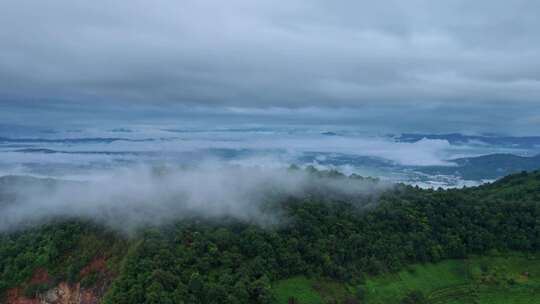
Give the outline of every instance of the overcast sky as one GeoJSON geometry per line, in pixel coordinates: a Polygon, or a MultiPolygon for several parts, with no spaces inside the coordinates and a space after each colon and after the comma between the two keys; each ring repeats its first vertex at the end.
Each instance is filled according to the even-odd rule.
{"type": "Polygon", "coordinates": [[[195,113],[209,117],[266,117],[270,120],[355,125],[372,129],[445,132],[497,132],[540,135],[540,0],[389,1],[320,1],[316,0],[254,1],[155,0],[151,1],[1,0],[0,8],[0,119],[8,124],[55,123],[83,118],[90,122],[134,117],[157,120],[195,113]]]}

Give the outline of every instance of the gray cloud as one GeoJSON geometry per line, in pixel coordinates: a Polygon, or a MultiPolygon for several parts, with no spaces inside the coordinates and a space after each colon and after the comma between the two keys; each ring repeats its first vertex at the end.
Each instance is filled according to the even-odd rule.
{"type": "MultiPolygon", "coordinates": [[[[449,121],[442,123],[451,129],[466,115],[468,124],[481,124],[480,129],[489,130],[494,117],[482,117],[486,109],[495,108],[505,121],[517,120],[509,127],[522,130],[533,126],[513,117],[538,107],[540,94],[540,39],[538,35],[540,4],[535,0],[503,1],[386,1],[382,2],[346,1],[335,2],[304,0],[282,3],[271,1],[124,1],[114,0],[103,3],[64,0],[52,1],[7,0],[0,3],[3,15],[0,21],[0,103],[16,105],[29,100],[48,105],[62,101],[61,105],[107,104],[122,102],[159,104],[176,103],[190,106],[259,108],[264,107],[298,108],[325,107],[367,108],[365,116],[402,117],[399,113],[411,107],[420,112],[401,125],[419,127],[417,118],[430,120],[433,115],[449,121]]],[[[532,120],[540,114],[536,109],[530,116],[532,120]]]]}
{"type": "Polygon", "coordinates": [[[351,202],[367,203],[362,198],[379,194],[383,190],[391,188],[391,184],[380,182],[376,183],[354,179],[336,179],[312,176],[303,171],[294,171],[257,168],[259,167],[244,168],[225,166],[213,163],[206,163],[197,168],[169,171],[162,168],[153,168],[145,166],[125,168],[91,182],[79,183],[6,176],[0,179],[0,232],[19,229],[57,218],[80,218],[92,220],[127,233],[148,225],[160,225],[195,216],[206,219],[217,219],[230,218],[266,226],[282,223],[288,220],[275,208],[268,208],[269,203],[278,203],[280,199],[322,193],[326,196],[348,197],[351,202]]]}

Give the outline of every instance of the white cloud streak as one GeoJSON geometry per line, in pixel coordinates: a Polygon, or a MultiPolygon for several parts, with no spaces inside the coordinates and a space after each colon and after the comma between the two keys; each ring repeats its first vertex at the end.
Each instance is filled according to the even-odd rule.
{"type": "Polygon", "coordinates": [[[195,169],[173,170],[156,169],[146,166],[132,167],[116,171],[109,177],[90,182],[60,182],[52,185],[42,181],[30,180],[18,180],[11,177],[5,177],[0,180],[4,197],[0,207],[0,231],[19,229],[44,222],[53,218],[77,218],[88,219],[105,224],[120,231],[131,233],[137,229],[149,225],[159,225],[194,216],[206,219],[219,219],[228,218],[256,223],[264,226],[282,223],[287,220],[278,209],[267,207],[268,200],[274,203],[289,196],[301,196],[307,193],[323,193],[327,195],[341,195],[357,197],[376,194],[390,186],[384,183],[371,183],[353,180],[320,178],[308,175],[303,171],[293,171],[253,167],[244,168],[218,165],[214,163],[205,163],[195,169]]]}

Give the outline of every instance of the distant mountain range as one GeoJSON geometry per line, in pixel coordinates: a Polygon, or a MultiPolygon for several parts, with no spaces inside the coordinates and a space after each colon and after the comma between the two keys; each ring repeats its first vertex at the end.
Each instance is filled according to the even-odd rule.
{"type": "Polygon", "coordinates": [[[416,167],[415,170],[432,175],[453,175],[462,177],[464,179],[471,180],[494,179],[513,173],[524,171],[530,171],[540,169],[540,154],[532,157],[527,157],[510,154],[492,154],[476,157],[461,158],[449,160],[458,166],[438,166],[416,167]]]}
{"type": "MultiPolygon", "coordinates": [[[[113,137],[85,137],[63,138],[31,137],[0,137],[0,145],[4,152],[16,155],[23,167],[41,175],[64,166],[64,171],[103,166],[121,166],[137,162],[148,162],[165,161],[180,165],[186,165],[204,161],[207,156],[220,160],[231,161],[271,156],[300,166],[312,164],[321,168],[336,168],[347,173],[357,173],[368,176],[385,177],[390,180],[409,182],[429,182],[436,181],[455,186],[464,180],[478,182],[495,179],[516,172],[540,169],[540,136],[519,137],[488,135],[465,135],[457,133],[443,134],[434,134],[406,133],[399,135],[389,135],[388,140],[405,143],[414,143],[424,139],[448,141],[459,154],[448,154],[446,161],[455,165],[417,166],[403,164],[397,161],[381,157],[353,154],[310,151],[289,155],[286,149],[254,149],[206,148],[190,151],[177,151],[149,150],[147,145],[139,147],[133,142],[154,142],[167,141],[174,141],[175,137],[143,138],[113,137]],[[48,163],[47,158],[28,154],[65,154],[67,159],[79,160],[73,155],[84,155],[84,159],[93,163],[48,163]],[[125,150],[119,144],[110,149],[105,145],[120,141],[130,142],[125,150]],[[469,155],[483,155],[474,157],[454,158],[465,153],[469,155]],[[87,144],[91,145],[102,144],[98,146],[81,146],[87,144]]],[[[347,136],[331,131],[320,133],[324,136],[347,136]]],[[[11,172],[12,164],[3,159],[7,167],[6,172],[11,172]]],[[[55,159],[64,159],[63,155],[50,156],[55,159]]],[[[118,132],[128,132],[120,128],[118,132]]]]}
{"type": "Polygon", "coordinates": [[[507,136],[485,135],[464,135],[459,133],[439,134],[406,133],[404,133],[394,139],[399,142],[417,142],[423,139],[433,139],[446,140],[453,145],[459,145],[477,142],[498,146],[529,149],[534,148],[540,149],[540,136],[531,136],[521,137],[507,136]]]}
{"type": "Polygon", "coordinates": [[[21,143],[30,144],[41,143],[64,144],[93,144],[106,143],[106,144],[118,141],[139,142],[164,141],[172,139],[170,138],[146,138],[138,139],[115,137],[99,137],[77,138],[18,138],[0,137],[0,144],[21,143]]]}

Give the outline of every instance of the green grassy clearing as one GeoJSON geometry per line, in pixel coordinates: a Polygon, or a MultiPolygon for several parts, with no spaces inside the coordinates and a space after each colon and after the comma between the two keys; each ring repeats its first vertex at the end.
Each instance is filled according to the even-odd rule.
{"type": "Polygon", "coordinates": [[[299,276],[277,282],[273,287],[274,296],[275,296],[277,303],[282,303],[287,304],[290,298],[293,297],[300,303],[311,303],[316,304],[323,303],[321,295],[314,289],[315,280],[309,279],[305,277],[299,276]]]}
{"type": "MultiPolygon", "coordinates": [[[[459,303],[488,304],[540,304],[540,256],[527,256],[520,254],[473,257],[463,260],[449,260],[435,264],[421,264],[413,265],[398,273],[367,278],[363,287],[365,294],[364,299],[359,303],[378,304],[388,304],[399,303],[409,293],[413,291],[419,291],[425,296],[428,304],[455,304],[459,303]]],[[[296,277],[290,279],[277,282],[273,288],[278,304],[286,304],[291,297],[295,298],[299,304],[308,303],[343,303],[344,299],[352,297],[359,286],[345,286],[336,282],[320,281],[303,277],[296,277]]]]}

